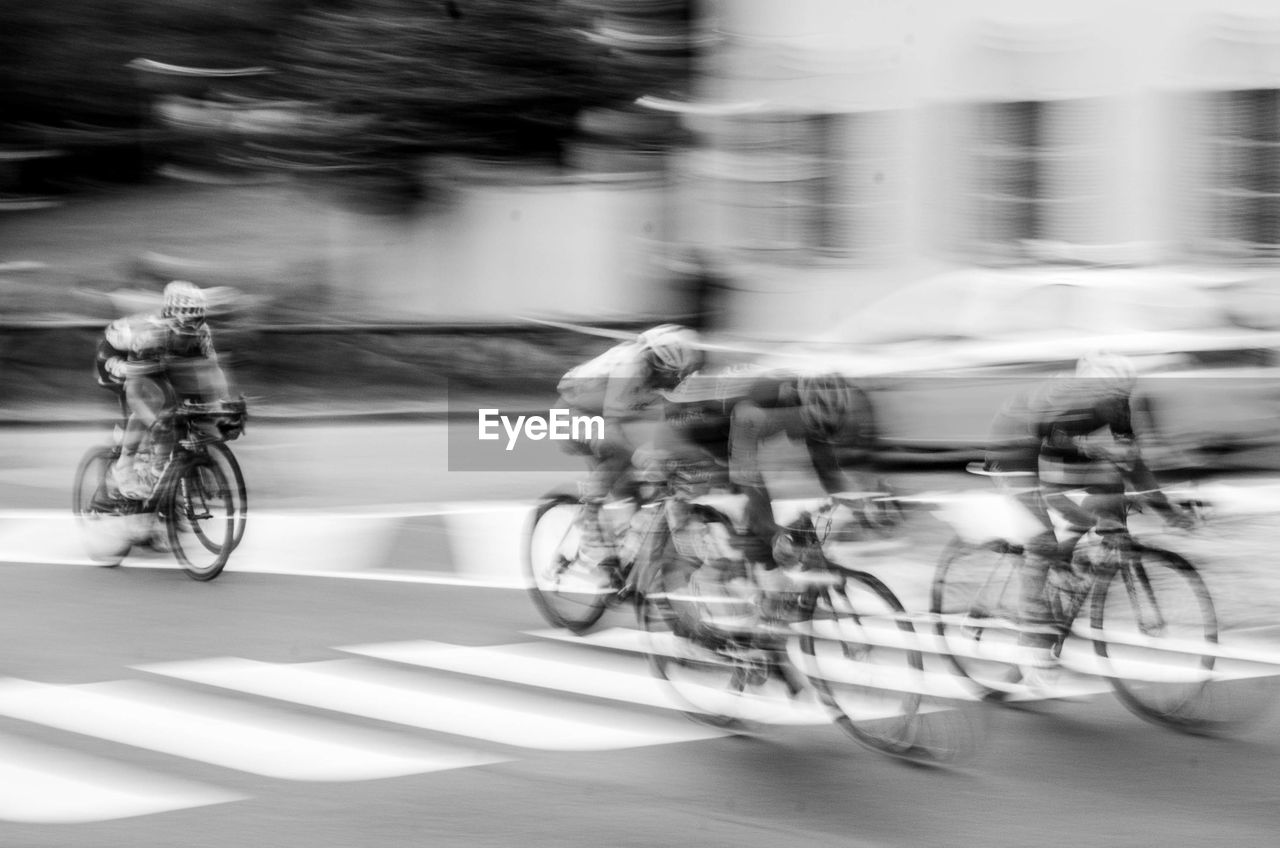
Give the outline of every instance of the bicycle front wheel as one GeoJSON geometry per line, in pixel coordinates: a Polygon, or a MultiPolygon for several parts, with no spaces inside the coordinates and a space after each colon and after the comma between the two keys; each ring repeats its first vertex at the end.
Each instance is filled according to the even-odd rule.
{"type": "Polygon", "coordinates": [[[1208,589],[1195,567],[1177,553],[1134,543],[1132,550],[1119,554],[1119,565],[1095,594],[1092,607],[1092,637],[1097,655],[1102,658],[1118,699],[1133,713],[1156,724],[1191,733],[1212,733],[1233,723],[1215,689],[1214,670],[1218,648],[1218,628],[1214,606],[1208,589]]]}
{"type": "Polygon", "coordinates": [[[583,510],[579,500],[567,495],[554,495],[541,502],[532,515],[525,553],[525,569],[529,592],[536,608],[552,626],[566,628],[575,633],[585,632],[599,620],[616,593],[611,574],[602,566],[585,566],[578,561],[578,552],[582,532],[583,510]]]}
{"type": "Polygon", "coordinates": [[[206,455],[189,458],[178,471],[168,490],[162,515],[167,524],[170,543],[179,562],[190,577],[202,581],[212,580],[220,574],[234,548],[237,519],[234,481],[230,479],[223,465],[206,455]]]}
{"type": "Polygon", "coordinates": [[[1021,556],[992,546],[971,545],[956,539],[946,548],[936,570],[931,591],[931,607],[937,635],[941,638],[951,665],[975,685],[979,697],[996,700],[1013,691],[1021,680],[1019,614],[1021,556]]]}
{"type": "Polygon", "coordinates": [[[233,547],[238,547],[242,539],[247,523],[247,488],[243,474],[237,459],[228,446],[222,442],[214,442],[208,446],[208,454],[216,462],[223,466],[223,471],[233,484],[232,494],[235,499],[234,509],[236,518],[233,547]]]}
{"type": "Polygon", "coordinates": [[[114,508],[107,481],[111,469],[120,452],[115,449],[101,445],[88,450],[77,467],[73,489],[72,507],[86,552],[90,558],[106,566],[113,567],[120,564],[131,548],[131,538],[128,525],[129,519],[114,508]]]}

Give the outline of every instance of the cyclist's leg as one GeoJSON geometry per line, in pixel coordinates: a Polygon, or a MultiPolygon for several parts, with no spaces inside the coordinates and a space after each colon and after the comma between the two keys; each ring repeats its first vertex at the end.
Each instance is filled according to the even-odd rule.
{"type": "Polygon", "coordinates": [[[128,414],[121,445],[121,454],[116,463],[115,475],[117,483],[126,495],[137,495],[141,487],[137,479],[135,464],[136,454],[141,447],[149,430],[159,419],[169,400],[169,393],[163,384],[153,378],[147,376],[126,379],[124,389],[124,398],[128,414]]]}
{"type": "Polygon", "coordinates": [[[1062,637],[1062,623],[1052,606],[1046,588],[1050,571],[1066,563],[1061,546],[1049,512],[1050,508],[1059,509],[1060,501],[1065,501],[1069,508],[1075,505],[1065,495],[1046,485],[1043,490],[1035,489],[1019,492],[1014,496],[1022,506],[1039,521],[1044,529],[1025,543],[1020,578],[1019,612],[1025,629],[1020,635],[1018,643],[1035,651],[1037,658],[1032,664],[1051,664],[1052,652],[1062,637]]]}
{"type": "Polygon", "coordinates": [[[582,516],[582,536],[579,548],[579,561],[593,567],[614,555],[614,547],[601,521],[601,509],[604,504],[619,488],[626,478],[631,461],[631,453],[612,442],[602,440],[586,444],[588,451],[586,457],[588,472],[581,486],[582,516]]]}
{"type": "Polygon", "coordinates": [[[778,415],[750,401],[743,401],[736,405],[731,416],[729,447],[730,480],[747,496],[745,519],[747,532],[743,540],[744,554],[748,560],[757,564],[765,571],[774,571],[777,566],[773,554],[773,541],[779,530],[773,511],[771,497],[759,461],[760,444],[763,440],[784,430],[785,424],[778,415]]]}

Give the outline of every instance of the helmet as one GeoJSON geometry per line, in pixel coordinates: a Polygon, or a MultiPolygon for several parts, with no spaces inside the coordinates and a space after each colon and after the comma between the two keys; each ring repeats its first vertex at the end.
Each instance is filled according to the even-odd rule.
{"type": "Polygon", "coordinates": [[[1100,351],[1085,355],[1077,362],[1076,377],[1088,380],[1091,387],[1110,395],[1126,395],[1132,391],[1136,382],[1136,368],[1130,359],[1121,355],[1100,351]]]}
{"type": "Polygon", "coordinates": [[[673,387],[702,365],[704,356],[698,345],[698,334],[690,329],[679,325],[663,324],[645,331],[637,337],[644,351],[645,358],[659,385],[673,387]]]}
{"type": "Polygon", "coordinates": [[[204,320],[206,309],[206,297],[201,289],[190,282],[178,280],[166,285],[163,295],[163,316],[175,320],[180,326],[187,327],[195,326],[204,320]]]}
{"type": "Polygon", "coordinates": [[[838,373],[799,377],[796,386],[801,418],[807,432],[820,440],[832,441],[849,429],[858,413],[859,406],[854,387],[838,373]]]}

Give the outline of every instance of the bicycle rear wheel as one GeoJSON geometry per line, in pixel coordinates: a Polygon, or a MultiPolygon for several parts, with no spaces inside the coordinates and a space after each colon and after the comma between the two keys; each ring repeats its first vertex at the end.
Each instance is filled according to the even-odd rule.
{"type": "Polygon", "coordinates": [[[794,723],[799,718],[793,698],[799,693],[796,685],[783,676],[778,646],[754,638],[750,632],[729,633],[702,621],[713,609],[698,602],[698,596],[690,589],[689,578],[698,566],[687,560],[668,559],[652,576],[652,581],[640,594],[636,605],[638,622],[647,634],[649,663],[654,674],[668,684],[678,706],[690,719],[736,733],[754,733],[769,725],[794,723]]]}
{"type": "Polygon", "coordinates": [[[168,490],[162,515],[167,524],[170,543],[179,562],[189,576],[200,581],[212,580],[220,574],[235,546],[236,512],[235,485],[222,465],[207,455],[188,458],[177,473],[168,490]]]}
{"type": "Polygon", "coordinates": [[[108,490],[108,475],[119,453],[117,449],[105,446],[90,448],[78,464],[73,490],[72,507],[83,544],[90,558],[108,567],[118,566],[132,547],[128,520],[116,507],[116,500],[108,490]]]}
{"type": "Polygon", "coordinates": [[[956,539],[947,546],[936,570],[931,591],[931,612],[935,618],[935,632],[942,639],[950,664],[976,686],[978,697],[998,700],[1015,689],[1023,677],[1019,662],[1019,612],[1021,556],[995,547],[971,545],[956,539]]]}
{"type": "Polygon", "coordinates": [[[1120,553],[1120,564],[1094,594],[1091,619],[1095,652],[1103,659],[1115,693],[1125,708],[1148,721],[1183,732],[1202,734],[1223,731],[1239,720],[1220,696],[1214,676],[1219,633],[1211,595],[1195,567],[1177,553],[1135,543],[1131,551],[1120,553]]]}
{"type": "Polygon", "coordinates": [[[603,566],[585,566],[578,561],[579,542],[582,534],[582,505],[578,499],[567,495],[552,495],[538,505],[531,520],[525,552],[525,570],[530,595],[537,609],[552,626],[566,628],[575,633],[585,632],[598,621],[617,592],[611,573],[603,566]]]}

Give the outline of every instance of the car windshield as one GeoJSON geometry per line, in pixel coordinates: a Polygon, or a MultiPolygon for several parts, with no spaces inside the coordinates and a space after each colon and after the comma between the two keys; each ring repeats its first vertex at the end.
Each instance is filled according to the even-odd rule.
{"type": "Polygon", "coordinates": [[[903,287],[867,305],[821,339],[828,342],[866,344],[955,339],[973,339],[1050,334],[1059,336],[1222,329],[1234,324],[1227,310],[1210,291],[1181,284],[1162,286],[1149,282],[1128,285],[1121,279],[1083,284],[1037,280],[1028,282],[1009,276],[957,274],[945,275],[903,287]]]}

